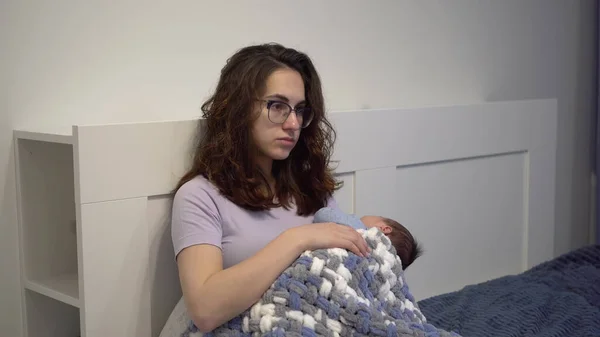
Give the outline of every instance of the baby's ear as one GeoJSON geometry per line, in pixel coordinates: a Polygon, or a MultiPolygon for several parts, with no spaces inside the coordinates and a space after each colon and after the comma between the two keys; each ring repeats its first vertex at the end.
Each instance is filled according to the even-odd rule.
{"type": "Polygon", "coordinates": [[[382,225],[380,228],[380,229],[383,233],[387,235],[391,234],[393,230],[391,226],[387,225],[382,225]]]}

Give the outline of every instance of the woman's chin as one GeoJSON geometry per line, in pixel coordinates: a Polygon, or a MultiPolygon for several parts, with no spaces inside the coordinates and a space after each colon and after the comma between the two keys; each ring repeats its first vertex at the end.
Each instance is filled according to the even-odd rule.
{"type": "Polygon", "coordinates": [[[271,152],[270,157],[274,160],[284,160],[288,158],[290,153],[290,151],[284,150],[277,150],[279,151],[275,151],[271,152]]]}

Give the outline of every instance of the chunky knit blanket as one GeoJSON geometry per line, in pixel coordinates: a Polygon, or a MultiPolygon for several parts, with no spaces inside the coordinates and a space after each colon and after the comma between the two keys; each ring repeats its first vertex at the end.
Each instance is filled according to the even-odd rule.
{"type": "Polygon", "coordinates": [[[458,336],[457,334],[440,329],[428,323],[420,310],[405,281],[400,261],[389,239],[375,227],[368,230],[358,229],[373,251],[368,257],[363,258],[343,249],[327,249],[305,252],[279,276],[258,302],[245,312],[209,333],[202,334],[191,321],[182,335],[186,337],[211,336],[262,336],[267,337],[300,336],[458,336]]]}

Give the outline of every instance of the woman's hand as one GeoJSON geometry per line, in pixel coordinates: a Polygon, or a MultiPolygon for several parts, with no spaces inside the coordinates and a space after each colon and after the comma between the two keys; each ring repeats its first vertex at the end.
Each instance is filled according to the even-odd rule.
{"type": "Polygon", "coordinates": [[[334,248],[341,248],[349,250],[360,256],[365,257],[370,253],[370,249],[364,238],[352,227],[331,222],[319,223],[308,224],[292,228],[288,230],[290,236],[299,241],[302,246],[303,250],[312,250],[334,248]]]}

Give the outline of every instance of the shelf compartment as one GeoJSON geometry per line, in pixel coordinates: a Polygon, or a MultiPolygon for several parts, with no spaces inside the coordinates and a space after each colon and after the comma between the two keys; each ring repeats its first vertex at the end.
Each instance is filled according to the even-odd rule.
{"type": "Polygon", "coordinates": [[[63,274],[49,279],[31,280],[25,280],[25,288],[29,290],[51,298],[78,308],[80,307],[79,295],[78,278],[78,274],[63,274]]]}
{"type": "Polygon", "coordinates": [[[25,290],[24,299],[25,297],[27,327],[26,328],[28,336],[45,337],[63,336],[66,337],[77,337],[81,335],[79,309],[67,304],[42,295],[33,291],[25,290]]]}
{"type": "Polygon", "coordinates": [[[79,306],[77,243],[74,183],[73,146],[69,144],[19,138],[16,134],[15,141],[17,160],[17,186],[19,206],[20,237],[22,258],[23,286],[27,289],[55,300],[77,307],[79,306]]]}

